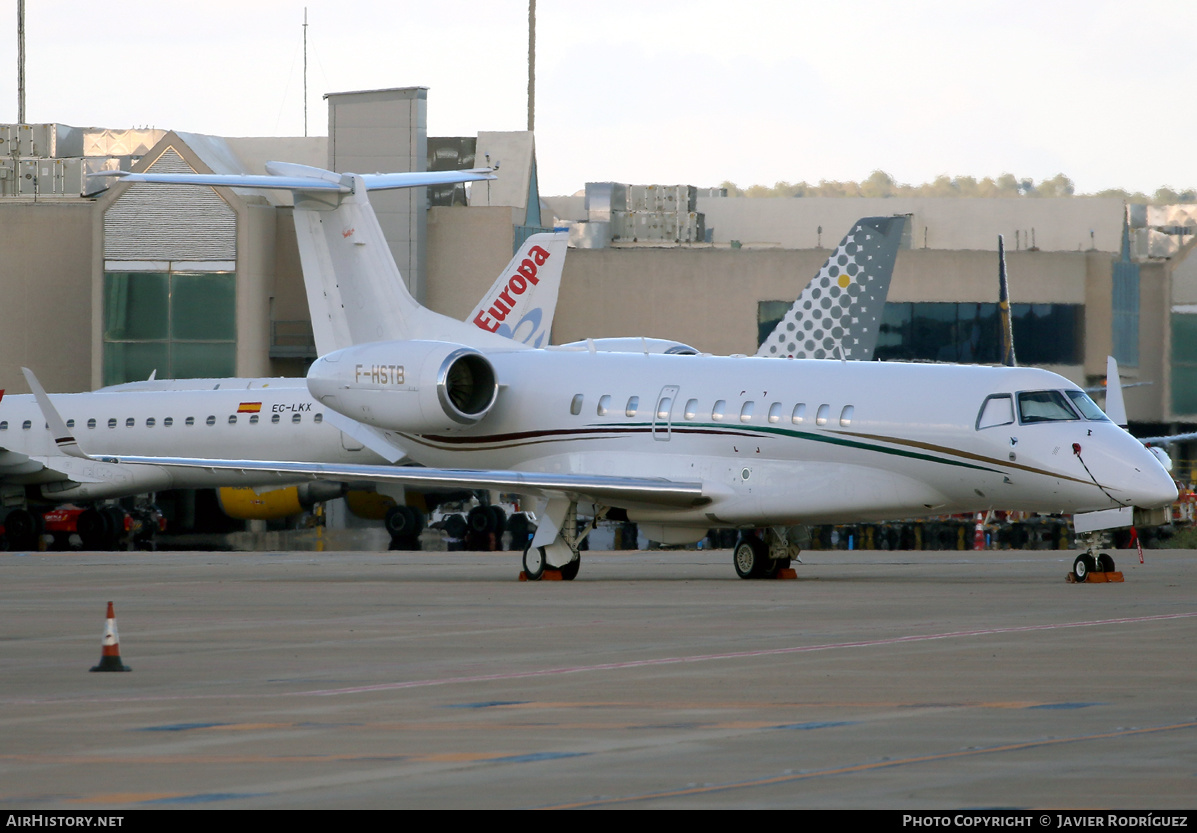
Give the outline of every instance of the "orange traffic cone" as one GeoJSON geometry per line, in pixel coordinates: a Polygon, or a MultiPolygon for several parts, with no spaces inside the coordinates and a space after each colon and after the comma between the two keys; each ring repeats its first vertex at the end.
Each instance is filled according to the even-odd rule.
{"type": "Polygon", "coordinates": [[[123,665],[120,655],[119,642],[113,604],[110,600],[108,604],[106,625],[102,638],[102,655],[100,663],[89,670],[92,672],[130,672],[131,668],[123,665]]]}

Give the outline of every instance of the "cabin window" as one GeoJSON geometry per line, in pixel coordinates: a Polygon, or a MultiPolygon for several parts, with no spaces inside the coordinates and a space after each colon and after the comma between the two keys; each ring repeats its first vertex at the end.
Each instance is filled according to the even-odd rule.
{"type": "Polygon", "coordinates": [[[97,422],[95,418],[90,418],[87,422],[87,426],[89,429],[93,429],[97,427],[97,422]]]}
{"type": "Polygon", "coordinates": [[[298,424],[302,421],[302,416],[299,412],[292,415],[292,421],[294,424],[298,424]]]}
{"type": "Polygon", "coordinates": [[[1013,399],[1010,394],[997,394],[988,396],[983,403],[977,419],[976,426],[977,430],[1014,423],[1013,399]]]}
{"type": "Polygon", "coordinates": [[[167,417],[163,419],[163,427],[171,427],[173,424],[173,417],[167,417]]]}
{"type": "Polygon", "coordinates": [[[0,431],[4,431],[8,429],[8,422],[6,421],[0,421],[0,431]]]}
{"type": "Polygon", "coordinates": [[[805,421],[806,415],[806,405],[803,403],[798,403],[793,410],[791,420],[793,424],[801,424],[805,421]]]}
{"type": "Polygon", "coordinates": [[[752,420],[754,408],[754,401],[747,401],[742,406],[740,414],[740,421],[746,423],[752,420]]]}
{"type": "Polygon", "coordinates": [[[570,410],[571,415],[579,415],[581,411],[584,397],[580,394],[575,394],[571,401],[570,410]]]}
{"type": "Polygon", "coordinates": [[[830,406],[827,404],[821,404],[816,415],[816,423],[818,426],[822,426],[826,425],[829,419],[830,411],[830,406]]]}
{"type": "Polygon", "coordinates": [[[323,416],[322,412],[319,412],[314,415],[313,421],[318,424],[323,422],[323,416]]]}
{"type": "Polygon", "coordinates": [[[629,398],[625,411],[625,415],[630,418],[636,416],[638,409],[639,400],[638,396],[633,396],[629,398]]]}
{"type": "Polygon", "coordinates": [[[771,404],[768,415],[768,423],[776,423],[780,421],[782,412],[782,405],[778,401],[771,404]]]}
{"type": "Polygon", "coordinates": [[[724,417],[726,408],[726,404],[725,400],[717,400],[714,404],[712,410],[712,420],[721,421],[724,417]]]}
{"type": "Polygon", "coordinates": [[[272,415],[271,424],[278,424],[280,421],[280,415],[276,413],[272,415]]]}
{"type": "Polygon", "coordinates": [[[1093,401],[1087,394],[1080,390],[1066,390],[1065,393],[1076,407],[1086,419],[1093,421],[1110,421],[1108,417],[1104,413],[1093,401]]]}
{"type": "Polygon", "coordinates": [[[669,420],[672,408],[672,397],[664,397],[658,402],[657,418],[658,420],[665,421],[669,420]]]}
{"type": "Polygon", "coordinates": [[[109,429],[115,429],[117,426],[117,418],[110,418],[107,424],[109,429]]]}
{"type": "Polygon", "coordinates": [[[854,406],[848,405],[842,409],[839,420],[840,426],[846,428],[851,426],[852,421],[854,414],[854,406]]]}
{"type": "Polygon", "coordinates": [[[229,416],[228,420],[228,424],[233,425],[237,424],[238,418],[237,420],[237,415],[234,414],[229,416]]]}
{"type": "Polygon", "coordinates": [[[214,426],[216,423],[216,419],[214,415],[209,415],[206,420],[206,425],[210,426],[214,426]]]}
{"type": "Polygon", "coordinates": [[[193,426],[195,423],[195,417],[190,416],[185,419],[185,426],[193,426]]]}
{"type": "Polygon", "coordinates": [[[146,427],[154,427],[156,423],[156,419],[151,417],[146,419],[146,427]]]}
{"type": "Polygon", "coordinates": [[[22,430],[27,430],[31,429],[32,424],[30,420],[25,420],[22,425],[22,430]]]}
{"type": "Polygon", "coordinates": [[[607,415],[610,406],[611,398],[610,394],[601,396],[597,406],[597,416],[603,416],[607,415]]]}
{"type": "Polygon", "coordinates": [[[125,423],[126,427],[131,427],[129,428],[135,427],[135,418],[130,417],[127,418],[125,423]]]}
{"type": "Polygon", "coordinates": [[[1078,417],[1068,404],[1067,398],[1060,391],[1033,391],[1018,393],[1018,406],[1020,422],[1026,424],[1045,422],[1078,420],[1078,417]]]}
{"type": "Polygon", "coordinates": [[[259,415],[255,414],[250,416],[249,420],[249,424],[254,425],[259,422],[259,415]]]}
{"type": "Polygon", "coordinates": [[[72,430],[75,426],[75,421],[74,419],[70,419],[66,421],[66,426],[72,430]]]}
{"type": "Polygon", "coordinates": [[[687,420],[694,420],[697,415],[698,399],[691,399],[687,401],[685,408],[684,417],[687,420]]]}

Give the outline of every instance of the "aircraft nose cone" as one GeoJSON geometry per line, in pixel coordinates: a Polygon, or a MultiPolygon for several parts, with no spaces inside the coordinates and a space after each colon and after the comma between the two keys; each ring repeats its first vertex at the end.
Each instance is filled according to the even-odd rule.
{"type": "Polygon", "coordinates": [[[1124,505],[1128,504],[1147,509],[1168,505],[1176,500],[1178,492],[1173,479],[1154,455],[1136,439],[1120,428],[1108,425],[1107,430],[1094,429],[1092,437],[1074,445],[1074,452],[1084,462],[1086,476],[1092,477],[1113,500],[1124,505]]]}
{"type": "Polygon", "coordinates": [[[1152,457],[1156,464],[1153,469],[1146,469],[1136,490],[1135,505],[1145,508],[1153,508],[1174,503],[1178,496],[1178,491],[1175,483],[1170,474],[1152,457]]]}

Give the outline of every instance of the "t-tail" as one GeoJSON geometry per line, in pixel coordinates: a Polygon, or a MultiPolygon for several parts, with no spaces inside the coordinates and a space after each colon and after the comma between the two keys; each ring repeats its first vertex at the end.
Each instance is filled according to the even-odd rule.
{"type": "Polygon", "coordinates": [[[368,191],[494,179],[493,169],[375,174],[341,174],[304,165],[272,162],[266,164],[267,175],[219,174],[169,174],[110,172],[104,174],[121,176],[124,181],[290,190],[295,198],[294,220],[317,351],[322,355],[357,344],[390,340],[445,340],[472,346],[513,349],[511,340],[428,310],[419,304],[407,290],[368,197],[368,191]]]}
{"type": "Polygon", "coordinates": [[[863,218],[857,221],[771,333],[762,343],[756,356],[803,358],[842,358],[850,360],[872,360],[876,345],[896,258],[907,224],[907,216],[863,218]]]}
{"type": "Polygon", "coordinates": [[[547,346],[555,312],[568,242],[568,233],[539,233],[529,236],[510,262],[466,320],[479,328],[536,348],[547,346]]]}
{"type": "Polygon", "coordinates": [[[1013,367],[1017,364],[1015,355],[1006,263],[1003,236],[999,234],[998,239],[999,265],[999,313],[1001,333],[1001,350],[1000,363],[1006,366],[1013,367]]]}

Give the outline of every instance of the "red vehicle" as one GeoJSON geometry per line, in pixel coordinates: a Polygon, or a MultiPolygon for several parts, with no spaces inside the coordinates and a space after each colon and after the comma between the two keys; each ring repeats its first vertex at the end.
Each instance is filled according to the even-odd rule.
{"type": "Polygon", "coordinates": [[[28,508],[12,509],[4,519],[0,529],[9,550],[29,550],[40,549],[45,536],[49,536],[48,548],[60,550],[75,548],[86,550],[114,550],[129,546],[133,548],[152,548],[154,536],[165,529],[165,517],[156,506],[149,504],[127,510],[115,504],[86,507],[66,504],[42,513],[28,508]]]}

